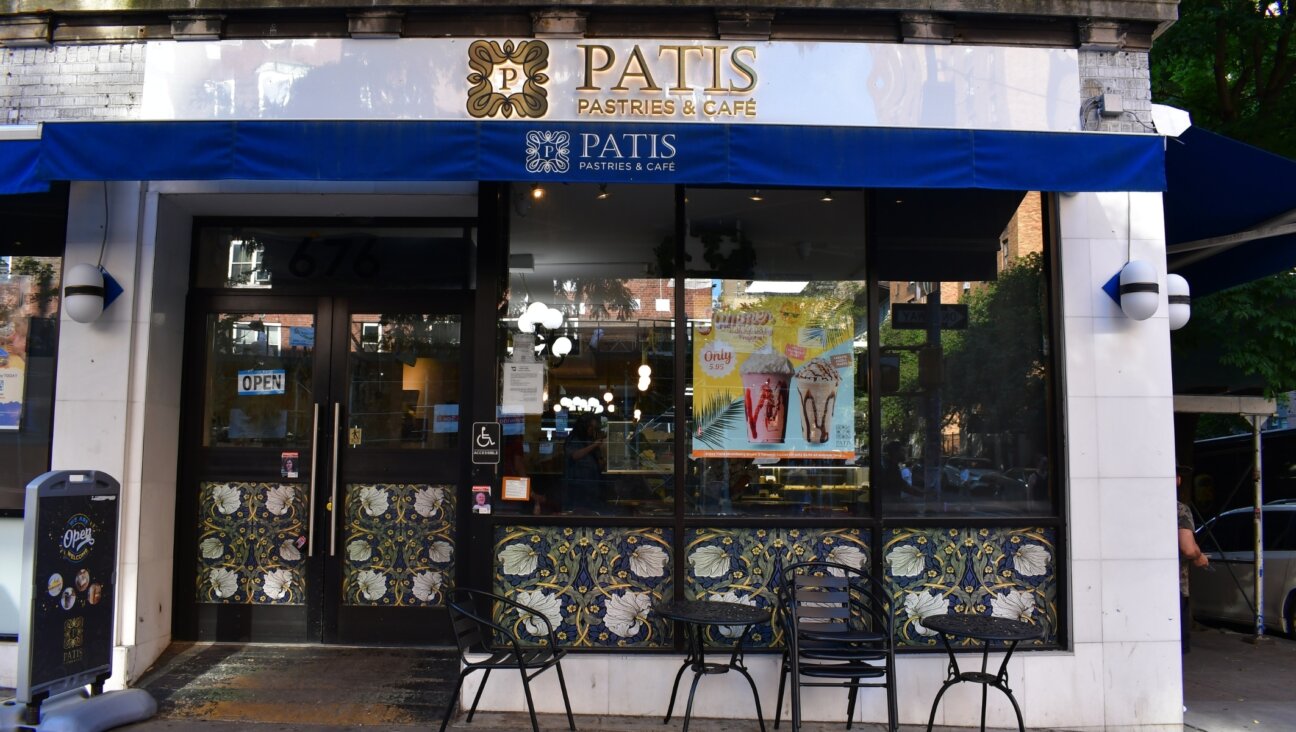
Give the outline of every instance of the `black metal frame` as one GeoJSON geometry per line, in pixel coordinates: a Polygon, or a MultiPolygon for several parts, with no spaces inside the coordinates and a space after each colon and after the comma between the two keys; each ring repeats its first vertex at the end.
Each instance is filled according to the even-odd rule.
{"type": "MultiPolygon", "coordinates": [[[[1058,647],[1069,647],[1067,604],[1065,515],[1066,499],[1065,402],[1063,370],[1061,307],[1061,279],[1056,252],[1061,240],[1057,214],[1058,194],[1041,193],[1044,270],[1048,295],[1045,327],[1049,340],[1045,411],[1050,431],[1047,442],[1050,473],[1055,476],[1056,493],[1051,501],[1053,513],[996,517],[924,516],[883,513],[882,501],[874,497],[869,515],[831,518],[833,526],[870,530],[870,554],[874,576],[883,576],[885,531],[894,527],[917,528],[958,526],[968,528],[1052,528],[1058,531],[1055,547],[1058,578],[1058,647]]],[[[521,525],[562,526],[657,527],[674,529],[676,547],[683,545],[681,530],[696,527],[745,528],[790,528],[826,526],[823,517],[713,516],[686,514],[682,482],[676,481],[674,516],[662,517],[529,516],[498,514],[479,517],[474,525],[488,524],[490,529],[474,534],[474,545],[484,547],[473,562],[479,587],[492,587],[490,542],[494,526],[521,525]]],[[[674,433],[681,441],[687,430],[685,410],[687,367],[682,338],[688,338],[685,287],[674,287],[675,334],[674,381],[674,433]]],[[[685,266],[687,226],[686,186],[675,185],[673,278],[677,284],[693,274],[710,277],[709,272],[690,272],[685,266]]],[[[861,213],[865,262],[876,260],[876,220],[867,213],[876,209],[876,190],[865,190],[866,206],[861,213]]],[[[879,329],[868,328],[868,371],[871,384],[881,383],[879,329]]],[[[869,324],[878,322],[881,291],[875,271],[870,268],[867,283],[869,324]]],[[[870,472],[878,475],[882,441],[880,428],[869,430],[870,472]]],[[[880,389],[868,389],[869,424],[881,425],[880,389]]],[[[672,567],[676,599],[681,599],[686,577],[684,563],[676,560],[672,567]]],[[[493,411],[495,384],[481,384],[482,406],[493,411]]],[[[684,449],[675,449],[675,476],[685,476],[688,458],[684,449]]],[[[483,339],[497,337],[497,322],[479,323],[483,339]]],[[[942,649],[900,647],[898,652],[921,654],[940,653],[942,649]]],[[[497,208],[501,230],[507,232],[508,209],[504,205],[497,208]]],[[[617,649],[617,653],[663,653],[663,649],[626,649],[617,649]]],[[[508,236],[500,239],[502,261],[507,262],[508,236]]],[[[674,652],[684,650],[684,640],[678,632],[674,652]]],[[[572,649],[581,653],[601,653],[604,649],[572,649]]]]}
{"type": "Polygon", "coordinates": [[[467,676],[480,669],[485,672],[465,721],[471,723],[491,672],[495,670],[518,670],[521,675],[533,732],[540,732],[530,685],[531,680],[551,667],[556,670],[570,728],[574,732],[576,728],[560,660],[568,653],[559,644],[549,619],[514,600],[483,591],[467,588],[459,588],[453,591],[447,606],[460,656],[461,671],[447,705],[439,731],[444,732],[458,702],[458,694],[467,676]],[[544,624],[548,644],[540,647],[523,646],[515,632],[492,620],[495,602],[529,614],[544,624]],[[468,657],[475,652],[489,654],[486,659],[473,661],[468,657]],[[484,613],[481,607],[482,603],[488,605],[484,613]],[[498,650],[503,645],[507,650],[498,650]]]}
{"type": "Polygon", "coordinates": [[[807,561],[785,567],[778,586],[780,621],[784,628],[785,644],[782,657],[775,727],[779,725],[784,690],[788,679],[792,682],[792,730],[797,732],[801,725],[800,688],[804,686],[849,688],[846,728],[851,730],[859,687],[884,688],[887,696],[888,728],[893,732],[898,730],[898,702],[896,686],[894,604],[882,581],[860,569],[831,562],[807,561]],[[802,681],[803,676],[819,681],[802,681]],[[880,678],[884,681],[861,681],[880,678]]]}
{"type": "MultiPolygon", "coordinates": [[[[360,628],[364,609],[349,609],[335,602],[307,603],[305,607],[206,605],[194,602],[198,547],[191,528],[197,512],[197,493],[192,489],[204,475],[218,468],[222,473],[251,480],[264,478],[264,471],[253,470],[243,458],[251,452],[229,447],[211,453],[201,446],[201,417],[205,395],[205,350],[206,318],[210,312],[261,312],[283,310],[317,313],[316,329],[335,342],[345,337],[347,325],[340,303],[354,303],[413,308],[437,308],[462,314],[461,338],[466,353],[481,345],[480,329],[473,330],[484,318],[472,317],[476,306],[467,293],[475,283],[470,279],[465,288],[394,292],[388,296],[370,287],[282,288],[270,293],[196,287],[197,261],[191,262],[190,288],[187,299],[182,390],[181,441],[173,553],[175,557],[172,630],[175,638],[198,638],[201,621],[218,624],[223,640],[248,634],[253,625],[281,639],[334,642],[343,627],[360,628]],[[298,638],[294,635],[304,616],[305,625],[298,638]]],[[[196,252],[202,230],[222,226],[362,226],[376,229],[414,226],[477,229],[480,253],[481,227],[477,219],[449,218],[328,219],[295,217],[197,217],[193,222],[191,246],[196,252]]],[[[341,597],[341,574],[317,548],[315,559],[306,563],[307,582],[321,588],[324,598],[341,597]]],[[[442,479],[454,482],[458,495],[463,496],[469,462],[465,451],[457,451],[453,470],[442,479]]],[[[318,537],[328,536],[330,520],[341,521],[341,510],[330,513],[321,509],[324,500],[318,499],[314,510],[318,537]]],[[[431,621],[423,615],[398,622],[400,628],[443,628],[444,611],[436,610],[431,621]]],[[[408,459],[360,455],[360,467],[408,468],[408,459]]],[[[326,473],[321,457],[327,458],[331,447],[314,445],[302,455],[321,476],[326,473]]],[[[466,399],[480,380],[465,361],[461,386],[466,399]]],[[[344,369],[334,369],[327,387],[337,394],[347,378],[344,369]]],[[[467,526],[468,506],[460,499],[456,526],[467,526]]],[[[317,348],[313,354],[316,374],[330,355],[317,348]]],[[[456,564],[456,584],[462,585],[468,577],[463,561],[456,564]]],[[[459,442],[466,445],[468,424],[461,419],[459,442]]],[[[383,642],[383,638],[355,638],[359,641],[383,642]]],[[[479,264],[468,275],[474,277],[479,264]]]]}

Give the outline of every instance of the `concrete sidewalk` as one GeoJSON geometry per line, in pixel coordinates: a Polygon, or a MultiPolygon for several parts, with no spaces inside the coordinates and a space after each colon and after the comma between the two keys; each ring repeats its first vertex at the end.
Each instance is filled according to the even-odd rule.
{"type": "MultiPolygon", "coordinates": [[[[1296,683],[1296,641],[1272,636],[1255,645],[1247,634],[1213,629],[1199,629],[1193,633],[1193,651],[1185,657],[1185,729],[1194,732],[1238,732],[1244,730],[1296,730],[1296,705],[1291,702],[1296,683]]],[[[131,732],[198,730],[202,732],[230,732],[237,729],[252,732],[333,732],[360,727],[355,721],[341,722],[348,717],[345,703],[320,689],[314,719],[288,718],[279,710],[264,709],[265,715],[251,717],[254,721],[221,721],[202,714],[156,719],[122,728],[131,732]]],[[[664,727],[660,717],[576,716],[580,732],[643,732],[682,729],[682,722],[677,715],[664,727]]],[[[527,715],[481,713],[468,725],[461,714],[451,723],[452,730],[477,732],[512,732],[529,729],[527,715]]],[[[383,723],[363,724],[363,730],[394,732],[435,729],[444,701],[430,700],[419,724],[383,723]]],[[[740,732],[760,729],[754,720],[694,719],[689,728],[695,732],[740,732]]],[[[567,728],[565,717],[541,714],[540,725],[545,732],[559,732],[567,728]]],[[[157,686],[155,693],[162,693],[162,679],[175,682],[177,674],[154,673],[144,679],[144,687],[157,686]]],[[[844,731],[844,723],[805,723],[804,732],[844,731]]],[[[218,701],[221,689],[198,689],[188,692],[201,701],[206,693],[218,701]]],[[[856,724],[853,729],[874,732],[884,729],[882,725],[856,724]]],[[[924,731],[925,725],[903,725],[904,732],[924,731]]],[[[383,653],[400,655],[398,648],[370,652],[376,658],[383,653]]],[[[7,690],[0,689],[0,699],[8,698],[7,690]]],[[[373,670],[356,667],[358,675],[373,670]]],[[[767,730],[772,730],[772,720],[766,720],[767,730]]],[[[780,728],[789,729],[786,718],[780,728]]],[[[186,653],[201,652],[202,646],[186,653]]],[[[939,730],[970,729],[944,727],[939,730]]]]}

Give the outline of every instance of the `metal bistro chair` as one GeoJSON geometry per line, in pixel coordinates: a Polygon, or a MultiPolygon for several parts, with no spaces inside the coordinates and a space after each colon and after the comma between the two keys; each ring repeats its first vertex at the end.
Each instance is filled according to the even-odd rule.
{"type": "Polygon", "coordinates": [[[779,726],[784,689],[789,676],[792,681],[792,730],[797,732],[801,725],[801,687],[808,686],[849,688],[846,729],[851,728],[859,687],[883,687],[886,691],[889,730],[898,730],[898,709],[895,682],[894,629],[891,600],[880,581],[859,569],[835,563],[817,561],[794,564],[785,569],[778,588],[780,620],[784,631],[785,644],[774,728],[779,726]]]}
{"type": "Polygon", "coordinates": [[[558,647],[552,626],[546,617],[526,606],[508,598],[482,591],[459,587],[451,595],[448,608],[463,668],[450,698],[440,729],[444,732],[456,706],[459,692],[466,677],[475,671],[484,670],[484,675],[466,718],[470,724],[492,670],[518,670],[521,674],[533,732],[540,732],[529,682],[550,667],[556,669],[570,729],[574,732],[576,728],[560,663],[567,651],[558,647]],[[491,619],[495,602],[527,613],[540,620],[547,629],[548,646],[524,647],[515,633],[491,619]],[[492,644],[491,638],[502,638],[506,640],[502,648],[492,644]],[[469,654],[487,654],[485,659],[473,661],[469,659],[469,654]]]}

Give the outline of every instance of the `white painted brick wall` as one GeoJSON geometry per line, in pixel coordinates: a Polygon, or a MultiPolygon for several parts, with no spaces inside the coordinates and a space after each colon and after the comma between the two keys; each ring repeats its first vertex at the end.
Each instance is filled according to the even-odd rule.
{"type": "Polygon", "coordinates": [[[44,49],[0,49],[0,124],[25,124],[56,120],[105,120],[134,118],[141,100],[144,70],[145,45],[137,43],[90,46],[60,46],[44,49]]]}
{"type": "Polygon", "coordinates": [[[1127,113],[1118,118],[1100,118],[1097,106],[1086,107],[1084,129],[1114,132],[1151,132],[1151,98],[1148,54],[1143,52],[1080,50],[1079,65],[1082,100],[1089,100],[1105,92],[1119,94],[1122,98],[1127,113]]]}

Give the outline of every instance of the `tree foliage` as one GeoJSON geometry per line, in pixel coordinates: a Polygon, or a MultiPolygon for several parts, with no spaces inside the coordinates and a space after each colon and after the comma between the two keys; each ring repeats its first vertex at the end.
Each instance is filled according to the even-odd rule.
{"type": "Polygon", "coordinates": [[[1155,42],[1151,54],[1152,99],[1188,110],[1196,124],[1288,157],[1296,157],[1296,128],[1290,123],[1296,116],[1296,23],[1289,0],[1180,0],[1180,19],[1155,42]]]}
{"type": "Polygon", "coordinates": [[[1045,402],[1045,338],[1042,315],[1045,299],[1043,260],[1038,252],[1020,258],[999,274],[996,282],[970,292],[966,299],[969,309],[969,326],[967,330],[950,334],[946,344],[946,409],[971,422],[974,416],[982,432],[1042,433],[1042,406],[1045,402]]]}
{"type": "Polygon", "coordinates": [[[1221,363],[1238,369],[1247,376],[1257,376],[1264,380],[1266,395],[1272,398],[1296,389],[1296,318],[1291,317],[1296,304],[1296,272],[1287,271],[1279,274],[1197,299],[1193,303],[1191,321],[1171,339],[1175,358],[1201,357],[1203,353],[1218,352],[1221,363]]]}

